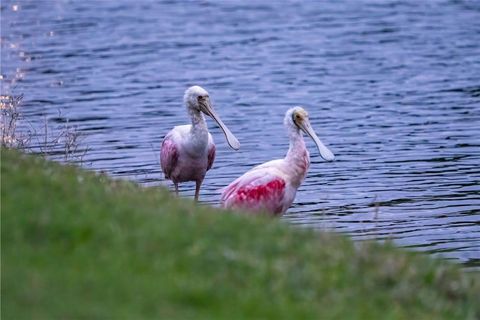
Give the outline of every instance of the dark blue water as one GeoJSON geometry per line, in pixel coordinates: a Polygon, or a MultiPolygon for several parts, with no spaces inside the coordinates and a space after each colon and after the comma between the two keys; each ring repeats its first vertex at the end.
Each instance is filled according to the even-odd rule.
{"type": "MultiPolygon", "coordinates": [[[[322,2],[286,1],[119,1],[25,1],[3,0],[1,6],[2,94],[23,94],[23,127],[42,128],[46,116],[51,135],[67,123],[83,134],[82,146],[89,146],[82,165],[95,170],[102,170],[115,177],[131,179],[145,185],[165,184],[158,164],[159,148],[163,135],[174,126],[188,121],[182,99],[184,89],[197,83],[209,91],[218,112],[243,145],[239,152],[229,149],[220,130],[209,120],[210,129],[217,143],[217,160],[206,178],[201,195],[203,201],[217,206],[220,189],[255,164],[284,156],[289,144],[282,123],[284,113],[290,106],[303,105],[309,111],[313,127],[338,158],[334,163],[322,162],[312,142],[308,141],[312,157],[311,169],[294,203],[283,219],[295,224],[347,233],[357,239],[392,239],[400,246],[411,247],[456,260],[470,267],[480,266],[480,3],[476,1],[364,1],[350,0],[322,2]]],[[[188,184],[181,189],[184,196],[191,197],[195,186],[188,184]]]]}

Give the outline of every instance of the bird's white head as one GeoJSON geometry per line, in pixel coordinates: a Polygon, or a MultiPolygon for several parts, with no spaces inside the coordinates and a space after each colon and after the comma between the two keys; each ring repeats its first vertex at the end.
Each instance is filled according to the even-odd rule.
{"type": "Polygon", "coordinates": [[[208,91],[203,88],[199,86],[191,86],[185,91],[184,98],[184,102],[187,107],[198,111],[202,111],[199,101],[201,99],[209,99],[209,95],[208,91]]]}
{"type": "Polygon", "coordinates": [[[288,109],[284,119],[284,123],[288,130],[302,131],[312,138],[316,145],[320,153],[321,157],[327,161],[333,161],[335,158],[334,154],[322,143],[311,126],[308,114],[306,110],[298,106],[288,109]]]}
{"type": "Polygon", "coordinates": [[[208,92],[200,86],[192,86],[185,91],[184,98],[184,102],[188,109],[193,110],[197,112],[202,112],[210,117],[215,120],[224,133],[227,141],[231,148],[238,150],[240,147],[240,143],[222,121],[213,108],[210,99],[208,92]]]}

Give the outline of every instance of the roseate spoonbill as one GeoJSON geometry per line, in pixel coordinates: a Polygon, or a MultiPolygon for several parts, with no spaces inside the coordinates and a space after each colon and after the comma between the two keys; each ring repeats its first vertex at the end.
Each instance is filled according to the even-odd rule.
{"type": "Polygon", "coordinates": [[[191,119],[192,125],[187,125],[175,126],[172,130],[167,133],[162,143],[160,155],[161,167],[166,179],[172,180],[175,188],[175,192],[178,197],[178,182],[195,181],[196,185],[195,194],[195,200],[198,200],[200,188],[206,173],[212,167],[215,156],[215,145],[212,137],[208,130],[205,118],[203,114],[204,113],[214,119],[223,131],[227,141],[231,148],[238,150],[241,144],[224,124],[214,110],[211,104],[208,92],[200,86],[192,86],[185,91],[184,97],[184,101],[191,119]]]}
{"type": "Polygon", "coordinates": [[[290,146],[285,158],[270,161],[254,167],[235,180],[223,190],[221,197],[221,206],[225,208],[234,208],[256,213],[261,212],[277,215],[283,214],[291,205],[295,197],[298,188],[304,179],[310,164],[309,154],[303,139],[302,131],[311,137],[317,146],[322,158],[328,161],[334,161],[334,155],[320,140],[312,128],[310,124],[307,112],[301,107],[294,107],[287,111],[284,119],[284,123],[290,139],[290,146]]]}

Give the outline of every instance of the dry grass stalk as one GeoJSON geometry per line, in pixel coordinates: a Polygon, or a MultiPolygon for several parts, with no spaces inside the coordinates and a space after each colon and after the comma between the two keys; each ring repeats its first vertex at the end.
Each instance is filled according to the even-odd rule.
{"type": "Polygon", "coordinates": [[[1,136],[1,146],[10,148],[25,149],[29,143],[32,135],[18,132],[17,127],[17,122],[21,117],[21,113],[19,112],[19,108],[23,99],[23,95],[13,96],[15,95],[1,95],[0,98],[1,120],[0,124],[1,136]]]}
{"type": "MultiPolygon", "coordinates": [[[[48,118],[44,116],[43,127],[40,133],[34,127],[31,123],[27,121],[31,130],[20,130],[17,125],[19,120],[23,120],[20,110],[20,106],[24,95],[0,95],[1,121],[1,147],[13,148],[34,153],[39,153],[46,157],[61,154],[63,161],[68,162],[83,163],[83,159],[89,149],[88,146],[82,149],[81,145],[83,141],[82,133],[74,126],[70,126],[68,119],[63,127],[56,128],[56,130],[51,130],[48,124],[48,118]],[[31,144],[33,137],[37,141],[36,145],[31,144]],[[51,133],[55,131],[60,133],[54,135],[51,133]]],[[[61,117],[61,111],[59,110],[59,117],[61,117]]]]}

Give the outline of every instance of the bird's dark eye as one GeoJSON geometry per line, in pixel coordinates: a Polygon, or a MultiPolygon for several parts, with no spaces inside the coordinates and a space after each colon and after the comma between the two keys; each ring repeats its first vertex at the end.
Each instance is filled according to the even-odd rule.
{"type": "Polygon", "coordinates": [[[202,96],[198,96],[197,100],[198,99],[200,101],[204,99],[204,97],[202,96]]]}
{"type": "Polygon", "coordinates": [[[294,113],[293,115],[292,113],[292,118],[293,122],[297,127],[301,124],[302,120],[300,115],[298,113],[294,113]]]}

